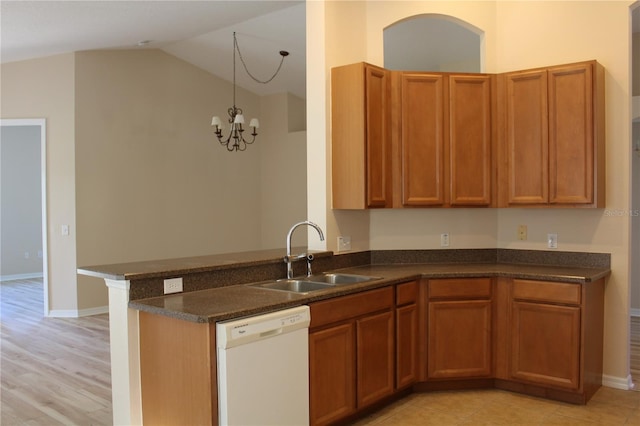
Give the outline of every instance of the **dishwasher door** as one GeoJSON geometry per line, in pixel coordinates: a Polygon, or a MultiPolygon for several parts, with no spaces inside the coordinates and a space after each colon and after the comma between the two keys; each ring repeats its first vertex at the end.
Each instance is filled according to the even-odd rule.
{"type": "Polygon", "coordinates": [[[310,322],[310,313],[308,305],[294,308],[225,322],[216,323],[218,382],[219,424],[236,426],[265,425],[292,426],[309,425],[308,327],[310,322]]]}

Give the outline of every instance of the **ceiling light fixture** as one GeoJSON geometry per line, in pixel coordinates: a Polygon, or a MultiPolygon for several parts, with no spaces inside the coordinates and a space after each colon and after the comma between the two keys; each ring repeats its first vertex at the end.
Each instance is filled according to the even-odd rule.
{"type": "Polygon", "coordinates": [[[248,145],[254,143],[257,135],[257,128],[259,128],[259,122],[257,118],[251,118],[249,125],[252,129],[251,135],[252,137],[250,141],[245,140],[243,133],[246,130],[242,127],[245,122],[242,109],[236,106],[236,51],[248,75],[255,81],[262,84],[266,84],[275,78],[282,66],[285,57],[289,55],[289,52],[283,50],[279,52],[282,58],[278,67],[274,74],[269,79],[262,81],[253,76],[249,71],[243,58],[239,48],[235,31],[233,34],[233,106],[228,109],[230,128],[229,135],[224,139],[222,132],[223,127],[222,120],[217,116],[213,117],[211,123],[220,144],[225,146],[228,151],[245,151],[248,145]]]}

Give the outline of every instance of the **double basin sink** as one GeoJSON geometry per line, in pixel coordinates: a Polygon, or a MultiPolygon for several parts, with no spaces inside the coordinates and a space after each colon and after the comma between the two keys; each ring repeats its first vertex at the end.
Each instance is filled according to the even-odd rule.
{"type": "Polygon", "coordinates": [[[266,289],[279,291],[283,291],[302,294],[306,294],[310,292],[327,289],[339,285],[351,284],[370,281],[380,279],[379,277],[352,274],[336,273],[325,273],[301,278],[283,279],[262,283],[251,284],[250,286],[266,289]]]}

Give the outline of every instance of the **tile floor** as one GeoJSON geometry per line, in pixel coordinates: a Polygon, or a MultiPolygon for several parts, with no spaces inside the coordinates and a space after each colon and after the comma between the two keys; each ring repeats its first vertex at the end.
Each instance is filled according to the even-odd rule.
{"type": "Polygon", "coordinates": [[[415,393],[357,422],[356,426],[373,425],[377,426],[448,425],[586,425],[596,424],[609,426],[620,425],[640,425],[640,392],[619,390],[603,387],[594,396],[587,405],[582,406],[552,401],[500,390],[449,391],[426,393],[415,393]]]}

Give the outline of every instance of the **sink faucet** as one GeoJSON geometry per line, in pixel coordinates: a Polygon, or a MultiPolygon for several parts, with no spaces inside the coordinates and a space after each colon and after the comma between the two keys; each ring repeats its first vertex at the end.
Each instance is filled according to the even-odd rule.
{"type": "Polygon", "coordinates": [[[287,263],[287,278],[291,279],[293,276],[293,268],[292,263],[299,260],[303,259],[307,259],[308,263],[308,273],[310,276],[311,268],[310,262],[314,259],[312,255],[305,253],[300,255],[292,256],[291,251],[291,245],[292,235],[295,229],[303,225],[307,225],[315,228],[319,235],[320,241],[324,241],[324,236],[323,232],[320,227],[316,224],[312,222],[308,221],[304,221],[295,224],[292,226],[287,235],[286,246],[286,255],[284,258],[284,262],[287,263]]]}

